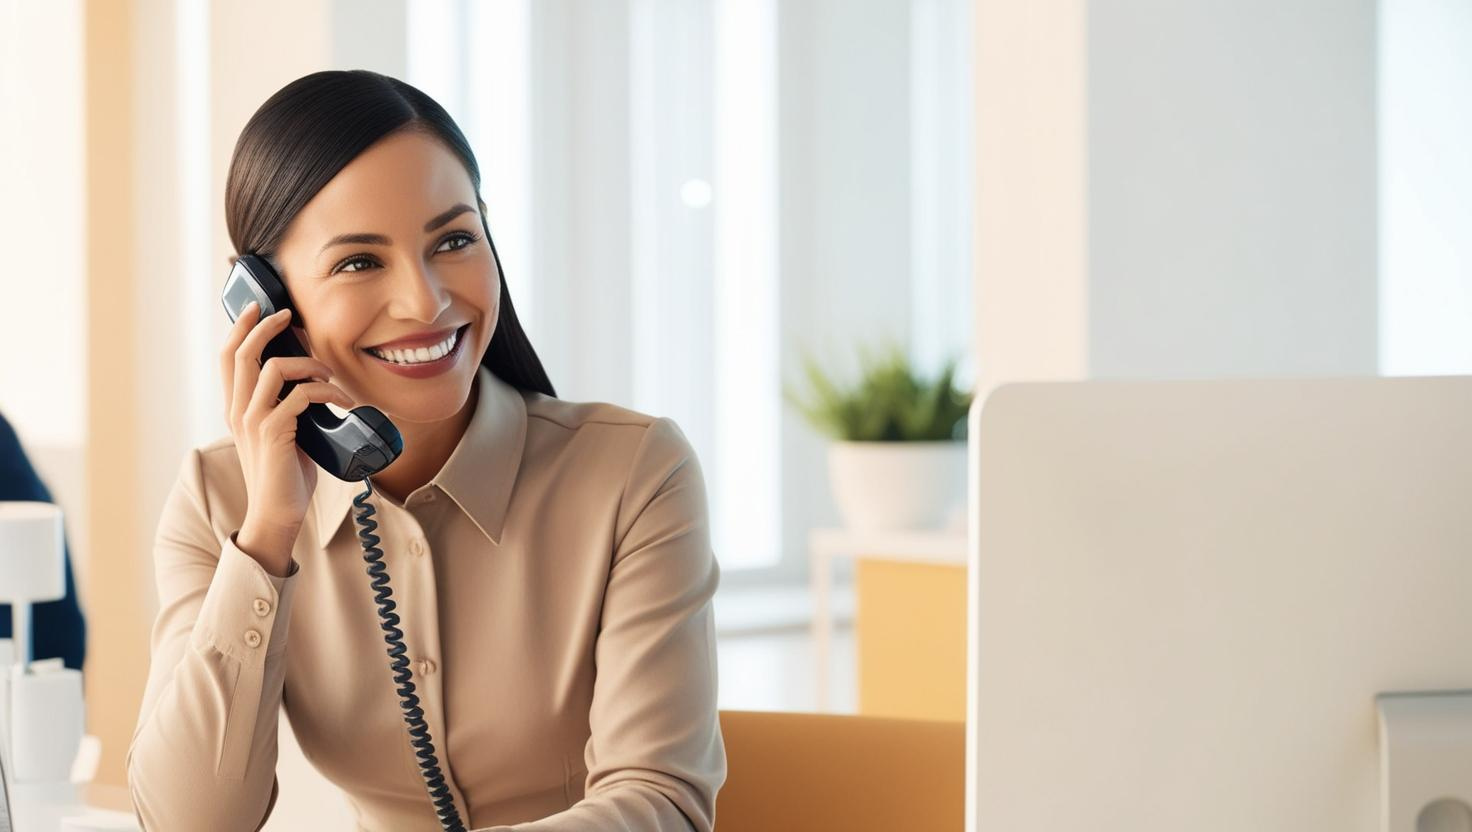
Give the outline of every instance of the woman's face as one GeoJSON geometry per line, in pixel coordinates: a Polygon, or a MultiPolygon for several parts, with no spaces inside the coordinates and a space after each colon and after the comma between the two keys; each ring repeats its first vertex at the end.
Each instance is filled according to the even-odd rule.
{"type": "Polygon", "coordinates": [[[481,225],[476,196],[466,170],[455,155],[433,136],[411,131],[395,133],[375,143],[346,166],[295,216],[275,256],[300,318],[293,317],[294,330],[313,355],[335,371],[332,380],[359,404],[375,405],[396,422],[435,422],[457,415],[468,398],[480,360],[492,338],[498,318],[501,276],[481,225]],[[438,360],[431,360],[457,331],[452,353],[438,360]]]}

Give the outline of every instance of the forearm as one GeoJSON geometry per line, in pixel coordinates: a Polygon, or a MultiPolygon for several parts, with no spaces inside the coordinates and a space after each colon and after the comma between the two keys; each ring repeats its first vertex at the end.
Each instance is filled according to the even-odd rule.
{"type": "Polygon", "coordinates": [[[273,805],[278,722],[285,673],[292,579],[271,576],[232,540],[224,546],[216,572],[195,618],[187,622],[179,609],[163,608],[154,635],[155,648],[148,687],[127,760],[129,783],[136,809],[146,829],[257,829],[273,805]]]}
{"type": "Polygon", "coordinates": [[[182,658],[167,686],[161,690],[148,717],[139,726],[127,755],[127,778],[134,806],[144,830],[208,829],[213,830],[257,830],[263,823],[274,804],[277,728],[286,655],[271,658],[258,668],[238,663],[222,655],[190,650],[182,658]],[[254,709],[244,699],[259,677],[260,694],[254,709]]]}

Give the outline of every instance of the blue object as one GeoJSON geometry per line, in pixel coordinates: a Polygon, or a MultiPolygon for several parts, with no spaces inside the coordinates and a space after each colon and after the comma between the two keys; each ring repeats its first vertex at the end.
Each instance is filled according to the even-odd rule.
{"type": "MultiPolygon", "coordinates": [[[[78,605],[71,565],[69,546],[64,540],[65,596],[59,600],[32,604],[32,660],[61,657],[66,667],[81,670],[85,656],[86,634],[85,619],[78,605]]],[[[0,414],[0,501],[24,501],[55,502],[26,455],[13,426],[0,414]]],[[[12,637],[11,604],[0,604],[0,640],[12,637]]]]}

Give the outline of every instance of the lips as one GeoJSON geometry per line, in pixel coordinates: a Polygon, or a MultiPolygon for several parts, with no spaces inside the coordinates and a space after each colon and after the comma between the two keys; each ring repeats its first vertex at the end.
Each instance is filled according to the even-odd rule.
{"type": "MultiPolygon", "coordinates": [[[[423,365],[438,361],[458,351],[470,325],[467,324],[458,329],[450,330],[443,340],[426,346],[412,347],[366,348],[362,351],[381,361],[400,366],[423,365]]],[[[400,339],[397,343],[404,343],[406,339],[400,339]]]]}
{"type": "Polygon", "coordinates": [[[376,350],[405,349],[416,349],[422,347],[429,347],[447,340],[456,330],[462,328],[464,325],[431,331],[427,331],[399,338],[395,340],[372,345],[364,348],[376,350]]]}
{"type": "Polygon", "coordinates": [[[465,344],[470,323],[458,330],[452,330],[447,341],[428,347],[419,347],[411,350],[401,349],[392,349],[381,355],[377,349],[365,349],[364,353],[372,358],[377,366],[397,375],[413,379],[426,379],[444,374],[461,364],[460,357],[465,351],[465,344]]]}

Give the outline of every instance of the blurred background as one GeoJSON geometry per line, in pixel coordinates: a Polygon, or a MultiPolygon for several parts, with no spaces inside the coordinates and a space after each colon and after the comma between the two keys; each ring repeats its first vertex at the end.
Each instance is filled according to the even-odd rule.
{"type": "MultiPolygon", "coordinates": [[[[87,730],[103,740],[98,781],[119,784],[148,664],[154,523],[185,451],[225,434],[215,358],[229,323],[217,300],[232,250],[223,228],[223,181],[237,134],[256,107],[288,81],[323,68],[367,68],[405,79],[439,100],[469,135],[482,167],[489,222],[525,328],[563,399],[607,401],[675,419],[697,448],[708,481],[714,549],[724,572],[717,600],[721,707],[962,718],[965,694],[964,405],[1006,382],[1049,379],[1466,373],[1472,366],[1472,57],[1472,4],[1455,0],[487,0],[55,0],[2,0],[0,24],[0,409],[64,512],[80,607],[87,617],[87,730]],[[874,516],[905,494],[935,509],[928,516],[874,516]],[[871,450],[915,450],[891,463],[864,456],[871,450]],[[863,357],[887,344],[895,357],[881,367],[863,357]],[[915,410],[931,398],[960,406],[915,410]],[[803,408],[783,388],[807,392],[803,408]]],[[[284,720],[282,766],[309,767],[293,754],[284,720]]],[[[285,791],[273,824],[309,791],[285,791]]]]}

